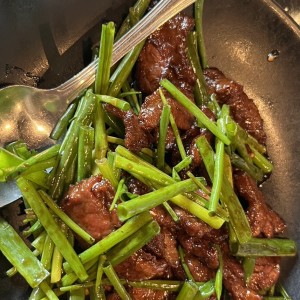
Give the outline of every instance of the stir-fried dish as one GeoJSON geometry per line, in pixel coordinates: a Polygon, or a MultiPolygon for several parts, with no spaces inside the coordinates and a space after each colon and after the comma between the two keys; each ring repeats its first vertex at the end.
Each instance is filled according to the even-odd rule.
{"type": "Polygon", "coordinates": [[[267,203],[258,185],[268,177],[273,167],[266,154],[266,137],[261,116],[253,100],[246,95],[241,85],[216,68],[208,66],[205,55],[201,23],[203,1],[196,1],[195,18],[181,13],[170,20],[130,52],[117,67],[110,68],[113,41],[141,17],[150,1],[138,1],[116,36],[113,22],[103,26],[99,48],[99,63],[95,84],[76,99],[56,126],[51,136],[57,144],[39,153],[28,150],[22,142],[14,142],[1,151],[1,157],[12,165],[1,169],[1,181],[15,179],[22,193],[26,208],[25,220],[29,226],[22,234],[30,238],[31,248],[27,247],[10,225],[2,219],[0,223],[0,248],[13,266],[6,274],[13,277],[18,271],[33,289],[30,299],[56,299],[61,296],[71,299],[271,299],[290,299],[279,282],[281,256],[295,256],[296,248],[294,241],[282,237],[287,224],[267,203]]]}

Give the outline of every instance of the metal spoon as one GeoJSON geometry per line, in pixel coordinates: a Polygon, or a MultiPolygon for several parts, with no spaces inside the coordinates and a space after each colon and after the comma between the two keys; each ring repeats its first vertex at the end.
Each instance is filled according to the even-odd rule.
{"type": "MultiPolygon", "coordinates": [[[[31,149],[38,149],[43,148],[56,143],[48,137],[56,123],[66,109],[70,102],[82,91],[93,83],[95,78],[95,71],[99,60],[95,60],[79,73],[69,80],[56,88],[47,90],[38,89],[33,87],[18,85],[7,87],[0,90],[0,105],[1,109],[0,120],[0,146],[16,140],[23,140],[31,149]]],[[[168,20],[191,4],[196,0],[161,0],[140,22],[114,44],[113,53],[112,66],[135,46],[168,20]]],[[[9,184],[0,184],[0,208],[21,196],[19,192],[12,183],[9,184]]]]}
{"type": "MultiPolygon", "coordinates": [[[[0,105],[1,109],[0,122],[0,146],[15,140],[23,140],[31,148],[38,149],[49,145],[54,142],[48,138],[50,133],[54,126],[69,104],[78,94],[93,83],[95,76],[95,70],[97,66],[98,60],[95,60],[78,74],[66,82],[56,88],[47,90],[38,89],[33,87],[19,85],[7,87],[0,90],[0,105]]],[[[191,0],[163,0],[158,3],[136,26],[115,43],[113,53],[112,65],[114,64],[133,48],[136,45],[169,19],[195,1],[191,0]]]]}

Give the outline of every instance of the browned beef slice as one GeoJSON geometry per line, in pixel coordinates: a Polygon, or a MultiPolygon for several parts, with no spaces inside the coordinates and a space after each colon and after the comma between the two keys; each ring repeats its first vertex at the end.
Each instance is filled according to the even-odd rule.
{"type": "MultiPolygon", "coordinates": [[[[158,127],[160,121],[163,105],[159,92],[157,90],[149,96],[145,98],[145,100],[141,107],[141,110],[139,116],[139,120],[142,128],[148,131],[150,131],[158,127]]],[[[171,107],[171,111],[176,123],[178,128],[184,130],[188,130],[192,125],[194,121],[194,117],[179,103],[171,97],[168,93],[164,92],[166,99],[168,103],[171,107]]]]}
{"type": "MultiPolygon", "coordinates": [[[[174,133],[172,127],[169,125],[167,129],[166,137],[165,142],[165,149],[168,151],[173,151],[178,149],[174,133]]],[[[154,129],[153,134],[154,139],[153,143],[157,145],[158,144],[159,136],[159,126],[154,129]]]]}
{"type": "Polygon", "coordinates": [[[197,257],[190,253],[185,254],[185,261],[195,281],[200,282],[205,282],[215,277],[215,270],[213,270],[209,268],[197,257]]]}
{"type": "Polygon", "coordinates": [[[115,270],[120,278],[130,280],[132,281],[137,280],[143,280],[159,278],[169,278],[171,274],[169,266],[165,260],[156,258],[155,256],[140,249],[131,256],[121,263],[119,265],[115,266],[115,270]]]}
{"type": "Polygon", "coordinates": [[[274,235],[282,233],[286,227],[285,223],[279,215],[275,212],[266,204],[265,199],[263,193],[259,189],[256,183],[247,173],[240,171],[235,171],[234,178],[234,182],[237,189],[239,195],[241,196],[248,202],[249,206],[247,210],[247,214],[250,224],[253,236],[260,236],[262,235],[269,238],[273,237],[274,235]]]}
{"type": "Polygon", "coordinates": [[[178,229],[178,225],[175,223],[170,215],[165,209],[162,205],[156,207],[151,210],[151,215],[153,216],[154,220],[156,220],[160,226],[162,229],[162,227],[167,229],[175,236],[178,229]]]}
{"type": "Polygon", "coordinates": [[[256,138],[260,143],[265,144],[266,140],[266,135],[263,129],[263,121],[259,113],[258,109],[252,99],[249,99],[247,95],[245,94],[241,85],[229,79],[220,71],[216,68],[209,68],[204,71],[205,79],[211,93],[216,93],[218,101],[222,104],[228,104],[230,107],[231,114],[234,120],[243,128],[250,134],[256,138]]]}
{"type": "Polygon", "coordinates": [[[254,271],[250,279],[249,286],[252,289],[256,291],[267,290],[269,289],[276,284],[280,274],[280,264],[279,266],[280,258],[278,257],[257,257],[256,260],[254,271]]]}
{"type": "Polygon", "coordinates": [[[255,291],[249,287],[247,287],[244,278],[244,272],[241,264],[233,257],[224,253],[223,258],[223,262],[224,266],[223,271],[223,282],[225,287],[231,296],[233,300],[262,300],[263,298],[255,291]]]}
{"type": "Polygon", "coordinates": [[[174,206],[174,210],[175,212],[179,218],[179,225],[182,229],[189,236],[195,236],[200,238],[209,233],[214,229],[207,224],[202,221],[198,218],[194,216],[182,209],[176,206],[174,206]]]}
{"type": "MultiPolygon", "coordinates": [[[[153,289],[141,288],[129,287],[128,290],[129,295],[130,295],[133,300],[171,300],[176,298],[176,294],[173,293],[168,291],[154,290],[153,289]]],[[[110,294],[107,298],[109,300],[121,300],[117,293],[112,293],[114,294],[110,294]]]]}
{"type": "Polygon", "coordinates": [[[105,106],[106,111],[110,113],[114,116],[121,119],[123,121],[125,128],[125,146],[131,151],[135,152],[139,152],[142,148],[146,148],[150,146],[151,142],[151,137],[148,132],[142,129],[139,123],[138,118],[133,112],[132,110],[127,111],[123,111],[107,103],[105,106]]]}
{"type": "Polygon", "coordinates": [[[151,190],[148,186],[134,177],[132,177],[130,176],[126,181],[126,185],[128,189],[129,192],[133,194],[142,195],[150,192],[151,190]]]}
{"type": "Polygon", "coordinates": [[[192,93],[196,78],[186,53],[187,36],[194,26],[194,20],[190,17],[184,14],[179,14],[167,22],[158,30],[153,33],[147,40],[140,54],[137,65],[137,81],[141,91],[149,95],[155,91],[159,86],[159,82],[164,78],[168,79],[179,88],[183,91],[188,91],[192,93]]]}
{"type": "Polygon", "coordinates": [[[188,253],[192,254],[195,256],[210,269],[217,269],[219,265],[218,254],[218,253],[213,243],[208,240],[202,238],[190,237],[186,235],[182,234],[178,236],[178,238],[180,243],[187,252],[188,253]]]}
{"type": "Polygon", "coordinates": [[[168,291],[154,290],[143,288],[130,288],[129,291],[129,293],[133,300],[168,300],[175,299],[176,297],[174,294],[174,293],[168,291]]]}
{"type": "Polygon", "coordinates": [[[98,241],[107,235],[116,228],[120,226],[121,224],[117,216],[116,209],[109,213],[109,208],[114,197],[115,192],[109,181],[99,176],[93,176],[88,179],[83,180],[75,185],[71,185],[66,195],[61,202],[62,209],[80,226],[90,234],[98,241]]]}
{"type": "Polygon", "coordinates": [[[145,247],[146,251],[152,253],[156,256],[165,260],[171,268],[173,273],[173,277],[175,277],[178,279],[185,279],[183,268],[182,268],[177,247],[177,243],[175,238],[169,230],[162,226],[160,234],[153,238],[145,247]]]}

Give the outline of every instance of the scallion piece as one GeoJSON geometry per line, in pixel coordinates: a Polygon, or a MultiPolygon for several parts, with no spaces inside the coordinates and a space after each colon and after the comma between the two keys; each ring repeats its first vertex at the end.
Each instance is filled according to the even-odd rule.
{"type": "MultiPolygon", "coordinates": [[[[98,256],[104,253],[123,240],[135,232],[140,228],[147,223],[152,220],[151,216],[147,211],[134,217],[128,220],[126,223],[116,230],[112,232],[107,236],[80,254],[79,255],[80,260],[84,264],[98,256]]],[[[64,268],[66,272],[70,271],[71,267],[68,263],[64,263],[64,268]]]]}
{"type": "Polygon", "coordinates": [[[106,157],[106,154],[108,150],[108,143],[106,130],[105,119],[105,112],[102,103],[98,101],[96,101],[96,109],[94,119],[95,140],[95,151],[94,158],[97,159],[101,159],[106,157]]]}
{"type": "Polygon", "coordinates": [[[87,178],[91,176],[92,162],[92,153],[94,146],[94,128],[87,126],[81,126],[79,129],[78,153],[77,179],[77,183],[83,179],[87,178]]]}
{"type": "MultiPolygon", "coordinates": [[[[183,159],[186,157],[186,153],[182,142],[178,128],[173,115],[171,111],[170,110],[170,114],[169,119],[171,127],[173,131],[178,148],[180,154],[182,159],[183,159]]],[[[160,96],[162,101],[164,105],[168,105],[168,103],[163,93],[162,89],[159,89],[160,96]]]]}
{"type": "Polygon", "coordinates": [[[104,255],[100,255],[98,260],[97,271],[96,279],[95,284],[95,292],[96,296],[100,296],[101,294],[101,284],[103,273],[103,267],[106,260],[106,256],[104,255]]]}
{"type": "Polygon", "coordinates": [[[50,136],[51,139],[58,140],[63,134],[66,131],[69,124],[74,115],[75,112],[78,104],[78,101],[73,101],[68,107],[64,114],[63,115],[57,123],[51,133],[50,136]]]}
{"type": "Polygon", "coordinates": [[[202,104],[203,105],[207,105],[207,107],[210,102],[210,99],[207,92],[206,85],[203,73],[203,68],[200,63],[197,48],[197,40],[198,34],[194,32],[193,32],[188,35],[188,56],[195,74],[196,74],[197,78],[195,88],[195,96],[196,103],[200,108],[202,104]]]}
{"type": "Polygon", "coordinates": [[[101,102],[107,103],[112,105],[118,108],[123,111],[128,111],[130,109],[130,105],[129,103],[125,101],[111,96],[103,95],[96,95],[96,98],[101,102]]]}
{"type": "Polygon", "coordinates": [[[247,242],[242,244],[240,243],[231,243],[230,248],[233,254],[237,256],[244,257],[249,257],[270,256],[296,256],[297,249],[295,241],[289,239],[277,238],[272,238],[268,239],[262,238],[252,238],[247,242]]]}
{"type": "Polygon", "coordinates": [[[119,220],[123,221],[135,215],[140,213],[151,209],[176,196],[183,193],[193,191],[197,189],[197,187],[191,179],[188,179],[183,181],[174,183],[172,184],[154,191],[137,197],[131,200],[122,203],[118,205],[117,209],[119,220]]]}
{"type": "Polygon", "coordinates": [[[102,27],[100,43],[99,52],[99,62],[96,75],[95,84],[95,92],[98,94],[106,94],[108,89],[109,84],[110,70],[112,54],[113,46],[114,41],[115,27],[113,22],[109,22],[107,25],[103,23],[102,27]]]}
{"type": "Polygon", "coordinates": [[[215,123],[210,120],[197,106],[196,104],[195,104],[189,99],[168,80],[167,79],[163,79],[160,83],[177,101],[181,104],[193,115],[194,115],[198,122],[198,123],[202,124],[224,143],[224,144],[229,145],[230,141],[227,136],[223,134],[221,130],[217,127],[215,123]]]}
{"type": "Polygon", "coordinates": [[[39,194],[35,189],[33,185],[27,180],[25,178],[19,177],[17,180],[17,184],[22,194],[28,202],[31,208],[32,208],[55,245],[57,246],[67,262],[69,262],[71,267],[81,280],[84,280],[88,277],[83,266],[73,248],[69,243],[67,239],[61,230],[50,212],[47,208],[39,194]]]}
{"type": "Polygon", "coordinates": [[[59,300],[59,299],[55,293],[53,291],[46,281],[44,281],[39,285],[42,290],[49,300],[59,300]]]}
{"type": "Polygon", "coordinates": [[[119,264],[129,257],[138,250],[140,249],[154,238],[160,231],[160,227],[157,222],[153,220],[141,228],[136,232],[118,244],[109,251],[107,253],[107,260],[114,266],[119,264]]]}
{"type": "Polygon", "coordinates": [[[24,242],[21,238],[15,231],[4,219],[0,217],[0,249],[3,254],[24,278],[32,288],[35,288],[49,276],[49,272],[44,268],[41,262],[37,259],[24,242]]]}
{"type": "Polygon", "coordinates": [[[165,146],[168,126],[169,124],[170,113],[171,109],[169,105],[164,105],[162,110],[159,127],[159,135],[157,149],[157,167],[162,170],[164,169],[165,161],[165,146]]]}
{"type": "Polygon", "coordinates": [[[95,162],[99,169],[102,176],[108,180],[116,190],[118,186],[118,181],[113,171],[113,169],[110,165],[107,158],[103,158],[99,160],[97,159],[96,158],[95,162]]]}
{"type": "Polygon", "coordinates": [[[41,262],[48,271],[50,271],[51,267],[51,264],[54,247],[54,244],[49,235],[49,233],[46,237],[43,250],[41,257],[41,262]]]}
{"type": "MultiPolygon", "coordinates": [[[[223,175],[223,182],[221,192],[221,200],[223,204],[227,209],[229,213],[229,221],[233,228],[240,243],[244,243],[250,240],[252,235],[249,223],[246,216],[242,206],[231,185],[227,178],[223,175]]],[[[214,153],[211,147],[208,142],[204,136],[200,136],[196,141],[197,146],[203,159],[205,166],[211,180],[213,180],[214,172],[214,153]]]]}
{"type": "Polygon", "coordinates": [[[185,281],[177,297],[176,296],[176,300],[182,300],[193,299],[196,295],[198,291],[198,286],[194,283],[190,281],[185,281]]]}
{"type": "Polygon", "coordinates": [[[141,42],[136,46],[123,58],[115,71],[112,75],[110,79],[111,84],[110,85],[108,90],[107,95],[115,97],[119,94],[122,87],[124,83],[127,79],[144,45],[144,41],[142,42],[141,42]]]}
{"type": "Polygon", "coordinates": [[[195,20],[196,30],[198,38],[198,49],[201,60],[201,62],[202,68],[206,68],[208,67],[206,53],[205,45],[204,41],[203,26],[203,8],[204,0],[196,0],[195,5],[195,20]]]}
{"type": "Polygon", "coordinates": [[[210,213],[215,214],[219,201],[222,186],[224,170],[224,143],[218,139],[216,139],[216,145],[215,147],[216,149],[214,167],[214,173],[212,183],[213,181],[211,192],[208,209],[210,213]]]}
{"type": "Polygon", "coordinates": [[[118,294],[122,300],[131,300],[131,298],[125,289],[117,275],[113,268],[111,264],[107,264],[104,268],[103,266],[103,270],[109,280],[118,294]]]}
{"type": "Polygon", "coordinates": [[[64,223],[79,236],[85,241],[90,244],[92,244],[95,240],[92,236],[85,231],[76,223],[63,211],[61,209],[45,191],[41,190],[40,189],[39,193],[42,199],[47,205],[64,223]]]}

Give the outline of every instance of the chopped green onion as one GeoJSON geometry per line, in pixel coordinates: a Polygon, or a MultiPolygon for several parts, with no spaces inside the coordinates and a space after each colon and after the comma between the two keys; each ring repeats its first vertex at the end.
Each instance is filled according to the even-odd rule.
{"type": "MultiPolygon", "coordinates": [[[[79,256],[80,260],[84,264],[98,256],[104,253],[123,240],[135,232],[140,228],[147,223],[152,220],[151,216],[147,211],[134,217],[128,220],[126,223],[116,230],[112,232],[107,236],[83,252],[79,256]]],[[[72,267],[68,263],[64,263],[64,268],[67,273],[72,267]]]]}
{"type": "Polygon", "coordinates": [[[107,266],[103,267],[103,270],[109,280],[118,294],[122,300],[131,300],[131,298],[125,289],[117,275],[113,268],[111,264],[107,264],[107,266]]]}
{"type": "Polygon", "coordinates": [[[85,270],[74,250],[61,230],[48,209],[41,198],[39,193],[35,189],[33,185],[28,181],[24,178],[20,177],[17,180],[17,184],[22,194],[26,199],[31,207],[32,208],[55,245],[57,246],[64,257],[70,264],[71,267],[81,280],[85,280],[87,277],[85,270]]]}
{"type": "Polygon", "coordinates": [[[77,182],[81,181],[83,179],[87,178],[91,176],[92,160],[92,153],[94,146],[94,128],[87,126],[81,126],[79,129],[78,155],[77,177],[77,182]]]}
{"type": "Polygon", "coordinates": [[[39,193],[43,200],[47,205],[63,222],[79,236],[85,241],[90,244],[92,244],[95,240],[91,235],[86,232],[76,223],[63,211],[61,209],[45,191],[40,190],[39,193]]]}
{"type": "Polygon", "coordinates": [[[191,179],[188,179],[183,181],[174,183],[165,187],[163,187],[155,191],[137,197],[131,200],[119,204],[117,208],[119,220],[123,221],[135,215],[145,211],[149,210],[178,195],[187,192],[193,191],[198,188],[191,179]]]}
{"type": "Polygon", "coordinates": [[[194,115],[198,122],[198,123],[202,124],[223,142],[227,145],[229,145],[230,141],[227,136],[224,135],[221,130],[217,127],[215,123],[210,120],[196,105],[179,90],[168,80],[167,79],[163,79],[160,83],[177,101],[181,104],[193,115],[194,115]]]}
{"type": "Polygon", "coordinates": [[[237,256],[244,257],[272,256],[295,256],[297,249],[295,242],[293,240],[280,238],[272,238],[268,239],[264,238],[252,238],[247,242],[242,244],[238,243],[231,243],[230,248],[233,254],[237,256]]]}
{"type": "Polygon", "coordinates": [[[164,105],[162,111],[160,120],[159,131],[159,135],[157,149],[157,165],[158,169],[164,169],[165,161],[165,147],[167,132],[169,122],[171,107],[168,105],[164,105]]]}
{"type": "Polygon", "coordinates": [[[32,288],[35,288],[49,276],[49,272],[45,269],[39,260],[37,259],[24,242],[11,226],[3,219],[0,216],[0,249],[3,254],[24,278],[32,288]]]}
{"type": "Polygon", "coordinates": [[[130,109],[130,105],[129,103],[125,101],[111,96],[103,95],[96,95],[96,98],[102,102],[110,104],[118,108],[123,111],[128,111],[130,109]]]}
{"type": "Polygon", "coordinates": [[[185,281],[177,297],[176,296],[176,300],[182,300],[193,299],[196,295],[198,291],[198,286],[194,283],[189,281],[185,281]]]}

